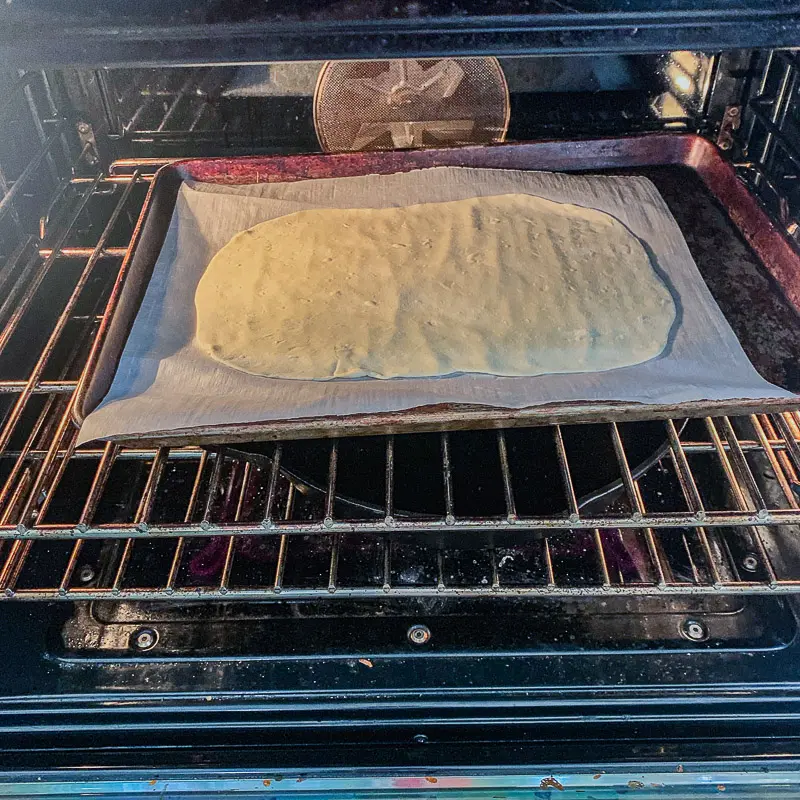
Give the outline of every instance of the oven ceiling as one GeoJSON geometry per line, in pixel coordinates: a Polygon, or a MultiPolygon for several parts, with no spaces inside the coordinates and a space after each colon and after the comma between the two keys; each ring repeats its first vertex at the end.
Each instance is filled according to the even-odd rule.
{"type": "Polygon", "coordinates": [[[675,0],[669,4],[640,0],[528,0],[524,2],[465,0],[408,0],[398,3],[373,0],[327,2],[224,3],[219,0],[128,3],[122,2],[33,0],[23,3],[6,1],[0,21],[0,62],[18,67],[71,66],[181,65],[346,58],[381,58],[401,56],[561,54],[603,52],[636,53],[694,50],[712,51],[746,47],[790,47],[800,42],[800,5],[792,1],[738,0],[734,2],[675,0]]]}

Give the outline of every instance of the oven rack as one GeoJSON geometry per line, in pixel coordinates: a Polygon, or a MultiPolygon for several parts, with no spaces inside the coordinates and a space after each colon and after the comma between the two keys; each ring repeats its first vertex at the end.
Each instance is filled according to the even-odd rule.
{"type": "Polygon", "coordinates": [[[5,249],[0,278],[0,599],[303,599],[468,596],[565,596],[797,592],[800,588],[800,417],[795,413],[663,422],[665,449],[657,465],[641,474],[627,456],[620,425],[604,425],[620,480],[604,504],[586,503],[558,426],[549,429],[561,479],[563,509],[545,514],[525,511],[530,482],[522,490],[507,453],[514,431],[491,431],[501,506],[478,516],[463,513],[453,477],[470,468],[453,455],[460,432],[438,434],[434,456],[442,513],[421,518],[405,515],[394,500],[399,471],[394,456],[399,437],[382,440],[384,493],[378,508],[365,509],[339,498],[344,441],[329,440],[327,484],[314,490],[281,468],[294,444],[287,441],[264,459],[254,461],[229,450],[124,448],[113,444],[77,448],[71,406],[110,292],[118,276],[148,186],[161,161],[143,159],[121,161],[100,173],[92,141],[76,141],[57,112],[45,74],[21,74],[3,107],[17,116],[41,101],[49,111],[32,143],[28,165],[0,185],[0,221],[5,249]],[[31,206],[46,210],[34,227],[31,206]],[[43,187],[50,194],[25,203],[43,187]]]}
{"type": "MultiPolygon", "coordinates": [[[[484,516],[461,516],[454,500],[450,441],[458,432],[440,433],[443,514],[422,517],[394,514],[394,436],[385,436],[385,479],[383,513],[345,503],[349,515],[336,514],[339,439],[329,439],[328,478],[318,514],[306,519],[295,519],[292,509],[279,499],[278,482],[281,477],[281,453],[294,443],[277,443],[268,469],[256,468],[244,454],[223,447],[213,453],[200,448],[123,448],[110,443],[101,449],[76,449],[69,441],[63,449],[5,451],[3,458],[14,459],[13,478],[25,475],[25,489],[8,479],[0,494],[4,502],[0,537],[18,539],[151,538],[186,536],[353,533],[495,531],[568,531],[613,528],[667,530],[677,528],[703,529],[746,525],[767,526],[800,524],[800,482],[797,477],[800,460],[800,427],[797,411],[780,414],[753,414],[746,417],[721,417],[698,420],[706,429],[707,441],[682,441],[674,420],[664,420],[664,433],[669,445],[660,467],[682,496],[684,508],[666,512],[650,510],[628,460],[617,423],[605,423],[618,461],[620,509],[599,515],[581,511],[560,425],[550,426],[563,480],[564,513],[534,516],[517,513],[513,475],[508,463],[505,429],[494,432],[505,502],[503,513],[484,516]],[[146,462],[149,470],[134,514],[126,523],[94,523],[94,516],[116,463],[131,459],[146,462]],[[75,522],[47,522],[47,510],[70,459],[91,460],[97,465],[82,509],[75,522]],[[177,521],[165,521],[163,514],[153,514],[165,467],[175,461],[196,463],[195,489],[177,521]],[[714,476],[726,481],[726,501],[713,505],[706,503],[691,465],[694,456],[711,456],[715,462],[714,476]],[[223,486],[226,461],[239,462],[248,474],[236,482],[240,496],[236,514],[217,497],[232,490],[223,486]],[[780,497],[766,499],[753,462],[759,458],[768,463],[769,475],[780,489],[780,497]],[[240,508],[254,488],[247,485],[257,471],[261,498],[260,510],[240,508]],[[735,432],[747,425],[753,438],[743,438],[735,432]],[[202,501],[195,495],[202,490],[202,501]]],[[[76,431],[68,418],[60,417],[59,426],[73,443],[76,431]]],[[[290,484],[308,493],[301,479],[286,478],[290,484]]],[[[73,390],[75,384],[58,387],[73,390]]]]}
{"type": "Polygon", "coordinates": [[[109,174],[74,176],[60,192],[59,223],[43,221],[41,241],[30,243],[5,272],[14,304],[1,320],[0,355],[24,332],[25,318],[54,308],[35,305],[44,290],[62,288],[61,299],[25,375],[0,379],[0,397],[5,403],[0,435],[0,538],[0,597],[30,599],[245,599],[370,598],[460,596],[584,596],[618,594],[782,593],[800,591],[798,476],[800,469],[800,418],[794,413],[696,420],[681,431],[682,421],[663,422],[667,449],[658,466],[639,477],[627,457],[618,425],[606,424],[619,470],[619,490],[602,513],[582,506],[560,427],[551,428],[563,484],[565,511],[546,516],[526,516],[507,455],[508,431],[494,431],[504,504],[495,516],[464,517],[453,493],[453,474],[464,467],[449,457],[456,432],[438,434],[443,514],[422,519],[406,517],[393,508],[395,436],[384,439],[386,489],[383,508],[370,513],[339,502],[336,489],[341,442],[330,439],[327,487],[315,493],[281,471],[281,456],[294,444],[281,444],[266,462],[255,462],[228,450],[123,448],[113,444],[76,448],[70,408],[106,299],[117,275],[155,163],[130,161],[118,164],[109,174]],[[667,494],[677,498],[676,507],[662,510],[657,497],[667,494]],[[709,494],[710,484],[724,488],[709,494]]]}
{"type": "MultiPolygon", "coordinates": [[[[444,494],[449,512],[444,519],[414,520],[393,519],[339,520],[333,515],[338,441],[331,440],[331,480],[315,508],[306,488],[281,473],[278,455],[267,469],[226,451],[106,448],[56,451],[57,463],[91,461],[95,473],[77,525],[40,523],[23,530],[3,527],[16,541],[5,540],[0,585],[5,598],[50,599],[153,598],[304,599],[323,597],[369,598],[436,596],[586,596],[616,594],[780,593],[798,591],[797,529],[789,526],[799,521],[796,468],[800,430],[795,414],[702,420],[709,441],[682,441],[672,421],[665,422],[671,449],[657,469],[662,495],[670,479],[677,481],[687,502],[694,502],[694,513],[650,515],[643,499],[654,492],[647,475],[635,480],[621,458],[623,511],[603,518],[583,518],[573,498],[569,517],[531,520],[515,515],[513,491],[505,492],[511,512],[501,519],[462,519],[444,494]],[[139,465],[140,482],[131,494],[138,499],[128,523],[89,527],[115,465],[124,463],[139,465]],[[189,468],[195,477],[179,511],[187,521],[199,518],[198,524],[149,525],[166,471],[174,464],[189,468]],[[727,479],[730,504],[740,510],[706,510],[690,464],[697,458],[715,459],[727,479]],[[760,467],[777,483],[779,502],[767,500],[756,476],[760,467]],[[397,564],[409,560],[429,565],[408,576],[397,564]],[[452,564],[471,556],[473,581],[452,564]],[[97,546],[106,551],[103,570],[90,565],[97,546]],[[746,440],[734,432],[747,423],[758,437],[746,440]],[[237,577],[236,560],[243,560],[245,578],[237,577]],[[265,521],[242,521],[260,517],[260,508],[266,508],[265,521]],[[147,566],[131,567],[135,556],[147,566]],[[458,540],[479,530],[478,538],[458,540]],[[633,577],[629,561],[638,559],[633,577]],[[233,518],[221,525],[214,517],[233,518]],[[510,530],[514,537],[495,537],[510,530]]],[[[25,454],[32,475],[49,457],[40,449],[25,454]]],[[[453,434],[441,434],[443,489],[447,493],[447,441],[453,434]]],[[[43,518],[57,485],[52,482],[39,508],[43,518]]],[[[502,471],[506,489],[512,482],[506,464],[502,471]]],[[[391,475],[392,437],[386,440],[391,475]]],[[[504,432],[496,432],[498,447],[503,448],[504,432]]]]}

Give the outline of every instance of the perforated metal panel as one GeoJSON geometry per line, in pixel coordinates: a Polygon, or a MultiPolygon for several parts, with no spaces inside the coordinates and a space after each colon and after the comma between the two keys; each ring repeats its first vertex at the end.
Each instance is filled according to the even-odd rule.
{"type": "Polygon", "coordinates": [[[510,111],[508,88],[499,62],[494,58],[466,59],[406,59],[358,62],[328,62],[320,73],[315,95],[314,110],[315,125],[320,144],[325,151],[375,150],[465,144],[485,144],[503,141],[507,129],[510,111]]]}

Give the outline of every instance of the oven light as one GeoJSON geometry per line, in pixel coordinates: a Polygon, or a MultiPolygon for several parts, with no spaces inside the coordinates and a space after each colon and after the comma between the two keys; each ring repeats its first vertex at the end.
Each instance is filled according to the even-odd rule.
{"type": "Polygon", "coordinates": [[[674,76],[674,86],[681,92],[687,94],[691,93],[693,86],[693,82],[691,78],[683,72],[679,70],[675,70],[676,74],[674,76]]]}

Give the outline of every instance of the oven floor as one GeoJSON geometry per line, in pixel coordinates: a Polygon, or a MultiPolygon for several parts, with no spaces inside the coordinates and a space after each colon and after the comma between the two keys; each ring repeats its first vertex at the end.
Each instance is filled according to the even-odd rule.
{"type": "Polygon", "coordinates": [[[61,645],[53,655],[85,659],[112,654],[135,658],[260,657],[408,655],[477,654],[536,654],[598,651],[629,652],[720,650],[758,651],[784,647],[795,637],[795,622],[785,602],[770,598],[720,597],[705,598],[615,597],[588,600],[430,599],[384,602],[179,604],[127,602],[76,603],[75,612],[62,630],[61,645]],[[426,640],[415,644],[415,636],[426,640]]]}

